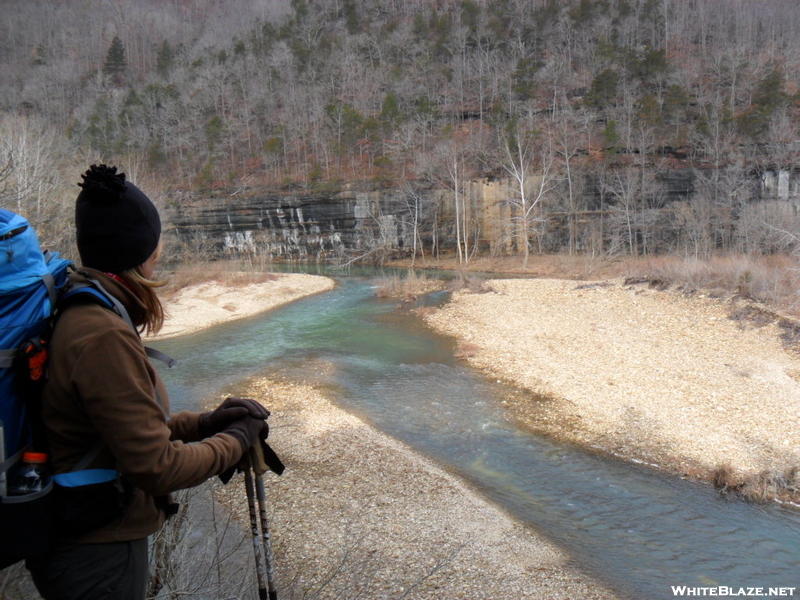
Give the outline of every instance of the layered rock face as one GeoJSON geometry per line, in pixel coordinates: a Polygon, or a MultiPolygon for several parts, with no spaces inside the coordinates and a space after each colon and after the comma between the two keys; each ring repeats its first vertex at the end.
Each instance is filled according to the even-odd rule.
{"type": "MultiPolygon", "coordinates": [[[[365,192],[343,191],[331,194],[269,194],[246,197],[209,198],[189,204],[173,204],[170,208],[171,235],[185,251],[205,254],[209,257],[228,256],[257,256],[275,260],[339,261],[370,253],[400,251],[413,245],[415,214],[414,205],[409,203],[401,192],[365,192]]],[[[417,222],[424,220],[417,214],[417,222]]]]}
{"type": "MultiPolygon", "coordinates": [[[[460,246],[463,253],[491,255],[520,252],[523,247],[520,231],[523,208],[518,184],[511,180],[487,178],[459,182],[458,194],[444,186],[371,190],[352,183],[333,191],[302,191],[268,190],[197,197],[173,197],[167,206],[168,222],[167,237],[182,257],[199,260],[225,257],[267,260],[342,263],[361,258],[373,263],[390,256],[407,255],[423,247],[426,255],[456,250],[460,246]]],[[[527,212],[529,244],[538,252],[604,252],[631,238],[630,226],[647,228],[648,252],[672,251],[687,243],[685,230],[704,217],[690,204],[697,196],[698,172],[691,168],[669,170],[655,183],[646,199],[637,198],[634,207],[624,207],[594,178],[588,176],[574,181],[575,202],[565,203],[563,194],[537,198],[541,178],[531,176],[526,183],[527,212]],[[689,225],[675,226],[682,219],[695,219],[689,225]],[[629,216],[630,209],[642,214],[629,216]]],[[[800,188],[786,176],[779,174],[752,183],[757,192],[747,208],[769,213],[776,222],[793,222],[800,208],[800,188]]],[[[737,219],[746,219],[749,213],[742,210],[737,219]]],[[[636,241],[645,234],[636,232],[636,241]]]]}

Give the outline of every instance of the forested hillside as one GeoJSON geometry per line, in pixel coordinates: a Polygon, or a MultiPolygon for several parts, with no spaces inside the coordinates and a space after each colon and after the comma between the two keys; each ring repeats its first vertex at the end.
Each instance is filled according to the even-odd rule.
{"type": "Polygon", "coordinates": [[[450,190],[449,209],[436,210],[425,239],[447,218],[450,247],[467,255],[475,250],[629,253],[674,253],[704,257],[720,251],[751,253],[793,252],[798,246],[800,187],[800,11],[796,0],[131,0],[4,1],[0,1],[0,142],[2,202],[37,221],[49,242],[63,244],[71,239],[70,216],[79,172],[91,162],[118,163],[135,181],[153,191],[163,205],[202,201],[203,196],[244,197],[261,190],[329,194],[355,182],[372,190],[398,190],[425,203],[435,196],[418,190],[450,190]],[[503,187],[490,197],[506,207],[505,243],[479,244],[486,236],[465,187],[480,182],[503,187]]]}

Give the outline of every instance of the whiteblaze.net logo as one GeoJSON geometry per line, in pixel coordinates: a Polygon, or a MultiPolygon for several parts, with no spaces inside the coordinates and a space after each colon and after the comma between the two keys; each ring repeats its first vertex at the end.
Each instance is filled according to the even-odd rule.
{"type": "Polygon", "coordinates": [[[758,597],[773,598],[795,596],[796,587],[730,587],[726,586],[706,587],[678,586],[671,586],[673,595],[678,596],[696,597],[703,596],[734,597],[758,597]]]}

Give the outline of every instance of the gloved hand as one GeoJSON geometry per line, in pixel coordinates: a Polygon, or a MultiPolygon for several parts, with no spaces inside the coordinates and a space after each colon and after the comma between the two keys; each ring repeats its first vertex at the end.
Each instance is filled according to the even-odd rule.
{"type": "MultiPolygon", "coordinates": [[[[236,470],[242,470],[245,462],[252,459],[253,450],[260,448],[260,452],[256,453],[263,464],[263,470],[257,472],[261,473],[268,469],[280,475],[284,472],[285,467],[281,460],[271,447],[266,442],[269,428],[266,421],[259,421],[264,424],[259,432],[255,433],[255,438],[250,446],[245,449],[243,444],[243,454],[242,459],[237,465],[226,470],[218,475],[223,484],[227,484],[233,476],[236,470]]],[[[236,437],[241,441],[239,426],[239,422],[236,422],[224,431],[230,433],[236,437]]],[[[257,419],[248,418],[244,420],[252,422],[243,424],[245,429],[251,426],[255,429],[252,423],[258,423],[257,419]]],[[[246,434],[248,437],[254,434],[247,429],[246,434]]]]}
{"type": "Polygon", "coordinates": [[[243,454],[247,453],[252,445],[256,443],[260,443],[260,440],[265,439],[268,432],[266,421],[248,416],[244,418],[228,424],[222,432],[233,436],[237,438],[242,446],[242,450],[243,454]]]}
{"type": "Polygon", "coordinates": [[[223,484],[227,484],[237,470],[241,471],[248,468],[252,468],[255,473],[260,474],[270,470],[280,476],[285,470],[284,464],[275,452],[266,442],[264,437],[256,441],[249,450],[244,453],[242,459],[237,465],[226,470],[218,475],[223,484]]]}
{"type": "Polygon", "coordinates": [[[249,416],[259,419],[267,419],[270,415],[269,411],[256,401],[244,398],[228,398],[214,410],[200,414],[198,421],[198,431],[201,439],[211,436],[222,431],[231,423],[249,416]]]}

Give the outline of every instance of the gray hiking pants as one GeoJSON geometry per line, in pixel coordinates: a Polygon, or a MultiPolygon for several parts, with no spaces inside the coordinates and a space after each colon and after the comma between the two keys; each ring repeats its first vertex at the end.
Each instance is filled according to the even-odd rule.
{"type": "Polygon", "coordinates": [[[60,542],[48,555],[27,560],[26,565],[39,592],[45,600],[144,600],[148,581],[148,545],[147,538],[128,542],[93,544],[83,544],[60,542]]]}

